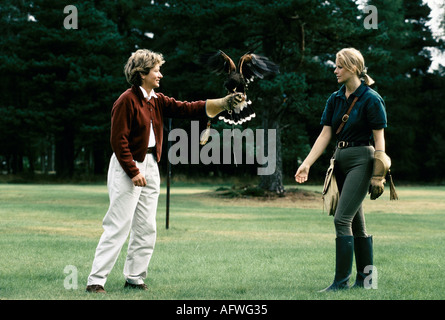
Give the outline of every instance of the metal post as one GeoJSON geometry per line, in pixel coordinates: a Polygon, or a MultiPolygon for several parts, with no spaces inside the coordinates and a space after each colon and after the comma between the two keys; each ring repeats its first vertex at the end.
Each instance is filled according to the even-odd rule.
{"type": "MultiPolygon", "coordinates": [[[[167,186],[166,205],[166,229],[169,229],[170,202],[170,189],[171,169],[171,164],[167,156],[167,186]]],[[[169,118],[168,125],[168,132],[169,134],[171,130],[172,120],[173,119],[169,118]]],[[[168,141],[168,149],[169,150],[171,146],[171,141],[168,141]]],[[[167,150],[167,154],[168,154],[168,152],[167,150]]]]}

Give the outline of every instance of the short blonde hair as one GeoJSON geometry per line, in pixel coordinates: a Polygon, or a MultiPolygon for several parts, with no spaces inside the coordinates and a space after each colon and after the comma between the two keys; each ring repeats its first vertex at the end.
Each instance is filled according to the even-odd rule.
{"type": "Polygon", "coordinates": [[[162,54],[154,52],[150,50],[146,49],[139,49],[130,56],[124,68],[124,73],[126,78],[128,82],[132,85],[140,86],[142,82],[140,74],[148,74],[152,68],[158,65],[161,66],[165,61],[162,54]]]}
{"type": "Polygon", "coordinates": [[[369,86],[376,82],[367,74],[367,69],[365,68],[365,64],[364,59],[361,53],[357,49],[353,48],[345,48],[336,53],[336,57],[342,67],[346,68],[349,71],[356,74],[360,79],[364,80],[365,84],[369,86]]]}

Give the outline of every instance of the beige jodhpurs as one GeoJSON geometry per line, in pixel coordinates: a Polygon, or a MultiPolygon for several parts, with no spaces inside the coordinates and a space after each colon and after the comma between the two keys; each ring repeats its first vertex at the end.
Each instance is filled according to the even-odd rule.
{"type": "Polygon", "coordinates": [[[123,271],[126,281],[133,284],[142,284],[146,278],[148,266],[154,249],[156,238],[156,214],[158,198],[160,191],[160,179],[158,166],[153,154],[147,154],[144,161],[136,164],[140,171],[145,177],[148,184],[144,187],[135,187],[130,178],[123,170],[114,153],[110,161],[107,180],[110,202],[109,208],[103,220],[103,233],[97,246],[91,272],[88,278],[88,285],[104,285],[118,257],[122,247],[130,234],[126,260],[123,271]]]}

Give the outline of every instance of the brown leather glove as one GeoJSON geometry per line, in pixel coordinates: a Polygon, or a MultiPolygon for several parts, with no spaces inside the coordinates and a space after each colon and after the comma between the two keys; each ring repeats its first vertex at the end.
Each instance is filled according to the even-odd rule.
{"type": "Polygon", "coordinates": [[[211,118],[215,117],[216,115],[225,110],[230,111],[234,109],[241,103],[245,100],[244,94],[240,93],[234,93],[226,96],[226,97],[218,99],[206,99],[206,109],[207,115],[211,118]]]}
{"type": "Polygon", "coordinates": [[[383,194],[384,190],[384,185],[386,182],[385,178],[391,165],[391,160],[384,151],[378,150],[374,152],[374,161],[373,174],[371,180],[369,189],[370,199],[373,200],[377,199],[381,195],[383,194]]]}

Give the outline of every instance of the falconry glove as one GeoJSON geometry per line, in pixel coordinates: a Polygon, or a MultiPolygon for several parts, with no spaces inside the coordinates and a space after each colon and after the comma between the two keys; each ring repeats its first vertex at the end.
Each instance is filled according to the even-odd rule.
{"type": "Polygon", "coordinates": [[[391,159],[384,151],[378,150],[374,152],[374,159],[373,174],[371,180],[369,189],[370,199],[374,200],[383,194],[384,190],[384,184],[386,183],[386,179],[387,175],[389,175],[390,181],[390,199],[394,200],[398,199],[392,180],[392,178],[389,174],[391,164],[391,159]]]}
{"type": "Polygon", "coordinates": [[[206,108],[207,114],[210,118],[214,118],[217,114],[225,110],[231,112],[241,104],[245,99],[244,95],[241,93],[235,93],[227,95],[223,98],[217,99],[206,99],[206,108]]]}

